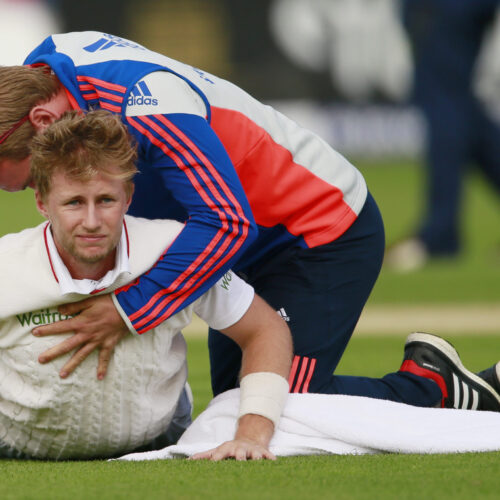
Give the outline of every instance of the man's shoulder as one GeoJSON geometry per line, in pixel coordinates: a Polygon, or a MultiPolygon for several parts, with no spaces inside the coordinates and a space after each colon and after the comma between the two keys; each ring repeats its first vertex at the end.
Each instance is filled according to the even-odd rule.
{"type": "Polygon", "coordinates": [[[140,236],[144,234],[150,234],[156,237],[166,240],[177,236],[185,226],[185,224],[171,219],[149,219],[126,215],[124,219],[129,236],[140,236]],[[162,234],[157,234],[159,230],[162,234]]]}
{"type": "Polygon", "coordinates": [[[43,235],[47,222],[45,221],[35,227],[28,228],[16,233],[10,233],[1,237],[0,238],[0,254],[3,256],[11,254],[23,255],[19,252],[24,252],[31,247],[38,245],[43,242],[43,235]]]}
{"type": "Polygon", "coordinates": [[[184,224],[174,220],[166,219],[149,219],[139,218],[127,215],[125,218],[125,226],[127,234],[129,249],[129,254],[132,272],[136,271],[141,273],[154,264],[164,253],[167,248],[172,244],[184,227],[184,224]]]}

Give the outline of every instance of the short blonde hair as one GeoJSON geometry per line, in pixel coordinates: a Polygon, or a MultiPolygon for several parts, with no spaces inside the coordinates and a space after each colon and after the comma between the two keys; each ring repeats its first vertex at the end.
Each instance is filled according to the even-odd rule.
{"type": "MultiPolygon", "coordinates": [[[[46,102],[52,98],[59,91],[60,83],[48,67],[10,66],[2,66],[0,70],[0,136],[4,134],[23,118],[28,115],[32,108],[38,104],[46,102]]],[[[0,158],[16,160],[22,160],[30,155],[30,142],[36,132],[28,119],[0,146],[0,158]]]]}
{"type": "Polygon", "coordinates": [[[51,181],[55,171],[61,171],[71,179],[86,181],[90,180],[97,174],[102,174],[123,180],[126,186],[127,194],[131,195],[133,186],[133,178],[137,171],[135,161],[137,157],[136,150],[125,126],[118,116],[107,111],[97,110],[85,114],[80,111],[71,111],[66,113],[41,133],[37,134],[32,140],[31,149],[31,174],[35,187],[43,198],[48,194],[51,188],[51,181]],[[109,166],[118,167],[119,174],[109,171],[109,166]]]}

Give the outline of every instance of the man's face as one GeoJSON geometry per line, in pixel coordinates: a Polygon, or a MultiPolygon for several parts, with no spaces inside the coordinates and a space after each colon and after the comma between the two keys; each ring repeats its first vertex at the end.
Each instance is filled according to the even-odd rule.
{"type": "MultiPolygon", "coordinates": [[[[45,199],[41,199],[40,194],[36,192],[37,207],[42,214],[50,220],[54,239],[59,252],[65,264],[93,264],[113,256],[121,235],[123,218],[130,204],[131,198],[127,193],[124,181],[99,174],[87,182],[72,180],[66,177],[60,170],[56,170],[51,180],[51,188],[45,199]]],[[[110,171],[119,171],[114,167],[110,171]]]]}
{"type": "Polygon", "coordinates": [[[0,189],[12,192],[23,190],[30,185],[30,156],[22,160],[0,159],[0,189]]]}

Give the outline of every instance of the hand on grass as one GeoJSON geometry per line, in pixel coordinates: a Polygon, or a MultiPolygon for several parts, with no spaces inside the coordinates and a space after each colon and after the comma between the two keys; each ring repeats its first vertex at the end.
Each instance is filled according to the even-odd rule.
{"type": "Polygon", "coordinates": [[[271,453],[268,449],[255,442],[239,439],[234,439],[236,440],[226,442],[217,447],[210,450],[192,455],[189,459],[192,460],[199,460],[204,459],[216,461],[232,458],[239,461],[267,459],[276,460],[275,455],[271,453]]]}
{"type": "Polygon", "coordinates": [[[238,427],[234,439],[223,443],[217,447],[210,450],[192,455],[189,459],[194,460],[205,459],[215,461],[231,458],[241,461],[267,459],[276,460],[275,455],[269,451],[268,446],[274,431],[274,426],[272,422],[266,418],[259,415],[251,414],[245,414],[238,420],[238,427]]]}

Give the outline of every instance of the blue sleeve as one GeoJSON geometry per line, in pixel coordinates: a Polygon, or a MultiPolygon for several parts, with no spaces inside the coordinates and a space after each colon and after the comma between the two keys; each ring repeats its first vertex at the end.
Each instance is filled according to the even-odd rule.
{"type": "Polygon", "coordinates": [[[137,141],[140,160],[145,167],[139,175],[148,175],[148,170],[153,169],[155,175],[159,174],[162,186],[186,211],[187,217],[185,228],[152,269],[133,283],[115,292],[118,301],[138,333],[146,332],[191,303],[212,286],[232,265],[255,238],[257,230],[248,202],[236,172],[222,144],[205,119],[195,115],[175,114],[126,117],[127,125],[137,141]]]}

